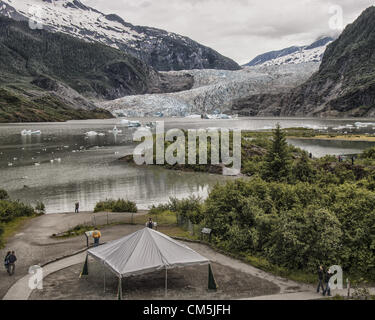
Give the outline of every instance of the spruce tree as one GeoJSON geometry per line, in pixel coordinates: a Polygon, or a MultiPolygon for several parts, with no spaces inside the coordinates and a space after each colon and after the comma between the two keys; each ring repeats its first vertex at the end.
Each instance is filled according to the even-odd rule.
{"type": "Polygon", "coordinates": [[[273,140],[272,145],[266,156],[266,160],[263,174],[263,178],[268,181],[286,181],[290,174],[290,167],[291,169],[290,160],[290,153],[284,132],[281,129],[280,124],[278,124],[273,134],[273,140]]]}
{"type": "Polygon", "coordinates": [[[294,176],[296,180],[304,182],[310,182],[314,179],[315,173],[315,171],[308,156],[307,152],[303,152],[301,157],[296,163],[293,169],[293,176],[294,176]]]}

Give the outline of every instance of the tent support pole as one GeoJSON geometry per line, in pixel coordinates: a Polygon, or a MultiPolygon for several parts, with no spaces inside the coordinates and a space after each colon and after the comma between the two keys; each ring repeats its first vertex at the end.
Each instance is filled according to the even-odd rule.
{"type": "Polygon", "coordinates": [[[118,284],[119,290],[119,300],[122,300],[122,279],[120,275],[119,277],[119,286],[118,284]]]}
{"type": "Polygon", "coordinates": [[[104,264],[103,263],[104,277],[104,294],[106,291],[106,269],[104,264]]]}
{"type": "Polygon", "coordinates": [[[168,275],[167,268],[166,266],[165,273],[165,296],[167,296],[168,292],[168,285],[167,283],[168,279],[168,275]]]}

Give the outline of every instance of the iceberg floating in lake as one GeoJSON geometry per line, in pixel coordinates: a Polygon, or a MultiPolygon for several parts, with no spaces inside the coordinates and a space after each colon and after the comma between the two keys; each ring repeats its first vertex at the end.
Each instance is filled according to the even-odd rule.
{"type": "Polygon", "coordinates": [[[27,129],[23,130],[22,129],[21,134],[22,136],[31,135],[31,130],[25,130],[27,129]]]}
{"type": "Polygon", "coordinates": [[[41,130],[31,131],[33,130],[27,130],[25,129],[21,131],[21,135],[23,136],[36,135],[41,135],[41,130]]]}
{"type": "Polygon", "coordinates": [[[122,133],[122,130],[119,130],[116,125],[112,130],[108,131],[110,133],[117,134],[122,133]]]}
{"type": "Polygon", "coordinates": [[[193,115],[189,115],[184,118],[193,119],[200,119],[203,117],[201,115],[195,114],[191,114],[193,115]]]}
{"type": "Polygon", "coordinates": [[[138,121],[133,121],[125,119],[121,119],[120,121],[120,125],[128,127],[140,127],[141,125],[142,124],[138,121]]]}
{"type": "Polygon", "coordinates": [[[96,136],[99,134],[97,132],[93,131],[88,131],[90,132],[86,132],[85,135],[88,136],[96,136]]]}

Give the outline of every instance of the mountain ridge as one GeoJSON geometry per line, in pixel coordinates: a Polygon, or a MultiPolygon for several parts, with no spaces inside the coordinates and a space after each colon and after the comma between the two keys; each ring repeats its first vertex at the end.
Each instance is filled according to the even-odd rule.
{"type": "Polygon", "coordinates": [[[303,46],[293,46],[279,50],[272,51],[259,55],[252,60],[248,63],[242,66],[248,67],[246,66],[267,65],[265,66],[273,65],[290,64],[310,62],[320,62],[326,48],[328,44],[332,42],[335,39],[331,37],[323,37],[313,42],[312,44],[303,46]]]}
{"type": "Polygon", "coordinates": [[[54,33],[43,30],[31,30],[26,21],[18,21],[0,16],[0,86],[2,90],[0,96],[0,121],[7,122],[32,121],[63,121],[73,119],[82,119],[90,116],[104,118],[112,117],[110,113],[97,109],[95,101],[114,99],[128,95],[137,94],[171,92],[190,89],[193,85],[194,79],[188,75],[184,76],[161,74],[140,60],[119,50],[97,43],[87,42],[63,33],[54,33]]]}
{"type": "Polygon", "coordinates": [[[214,50],[186,37],[160,29],[141,26],[135,26],[126,22],[116,14],[106,14],[85,5],[78,0],[71,0],[45,1],[29,0],[25,3],[12,0],[0,0],[0,14],[18,20],[36,19],[47,29],[54,32],[63,32],[88,41],[96,41],[114,47],[134,56],[160,71],[192,69],[216,69],[239,70],[241,67],[231,59],[223,56],[214,50]],[[35,18],[35,12],[41,17],[35,18]]]}
{"type": "Polygon", "coordinates": [[[302,84],[286,93],[279,95],[265,95],[261,97],[253,95],[237,100],[233,105],[233,109],[243,115],[264,116],[304,116],[327,117],[375,117],[375,5],[365,9],[355,21],[347,26],[337,40],[328,45],[318,71],[302,84]]]}

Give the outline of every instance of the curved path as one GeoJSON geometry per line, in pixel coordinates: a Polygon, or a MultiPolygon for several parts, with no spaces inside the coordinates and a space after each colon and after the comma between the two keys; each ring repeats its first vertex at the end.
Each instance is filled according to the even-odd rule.
{"type": "MultiPolygon", "coordinates": [[[[27,275],[17,281],[8,291],[3,298],[3,300],[28,300],[33,290],[29,286],[29,282],[31,275],[27,275]]],[[[42,268],[43,272],[43,277],[46,277],[51,274],[60,270],[83,262],[86,256],[86,252],[82,252],[82,253],[57,261],[53,263],[49,264],[42,268]]]]}
{"type": "MultiPolygon", "coordinates": [[[[29,267],[35,265],[44,265],[48,262],[64,256],[71,255],[78,251],[83,249],[86,245],[86,237],[83,235],[72,238],[60,239],[52,239],[51,235],[60,233],[80,224],[93,225],[93,224],[104,225],[107,223],[112,223],[129,221],[131,214],[117,213],[98,213],[82,212],[80,213],[50,214],[38,217],[30,220],[12,237],[7,242],[6,247],[0,250],[0,256],[4,257],[7,251],[12,250],[16,252],[17,259],[15,275],[9,277],[4,268],[0,268],[0,299],[5,295],[13,284],[28,274],[29,267]]],[[[125,225],[110,226],[111,232],[103,232],[102,237],[102,241],[110,241],[120,237],[126,232],[130,233],[136,231],[139,226],[125,225]]],[[[141,211],[136,215],[145,215],[148,211],[141,211]]]]}
{"type": "MultiPolygon", "coordinates": [[[[64,231],[71,227],[84,222],[88,219],[92,219],[93,215],[88,213],[70,214],[58,214],[42,216],[32,220],[16,235],[9,241],[5,250],[10,249],[15,250],[18,256],[16,277],[8,277],[4,271],[5,276],[0,278],[0,293],[4,300],[27,300],[32,292],[29,286],[30,276],[27,271],[31,265],[42,265],[47,262],[56,259],[64,255],[72,255],[50,263],[43,267],[43,276],[46,277],[53,273],[71,266],[83,263],[86,253],[84,248],[86,241],[84,236],[62,240],[55,240],[51,238],[51,234],[64,231]]],[[[277,295],[250,298],[260,300],[301,300],[318,299],[322,296],[317,294],[314,287],[272,275],[250,265],[217,252],[203,244],[188,242],[187,245],[212,261],[269,281],[279,286],[281,292],[277,295]]],[[[103,242],[114,240],[140,229],[142,225],[118,225],[106,227],[102,232],[102,238],[103,242]]],[[[95,214],[96,220],[107,219],[107,213],[95,214]]],[[[346,295],[346,290],[332,293],[346,295]]],[[[110,214],[112,219],[116,218],[116,214],[110,214]]],[[[146,213],[142,211],[141,215],[146,213]]]]}
{"type": "MultiPolygon", "coordinates": [[[[322,297],[314,292],[312,287],[299,284],[293,281],[274,276],[242,262],[218,253],[205,245],[190,242],[185,244],[213,261],[238,270],[270,281],[276,284],[280,287],[280,293],[275,295],[262,297],[256,297],[251,299],[264,299],[268,300],[273,299],[282,300],[291,299],[295,300],[318,299],[322,297]]],[[[84,251],[73,256],[62,259],[51,263],[43,267],[43,276],[46,277],[51,274],[60,270],[79,264],[83,264],[87,253],[84,251]]],[[[29,288],[29,282],[31,275],[26,275],[15,283],[8,291],[2,300],[27,300],[30,296],[33,290],[29,288]]]]}

